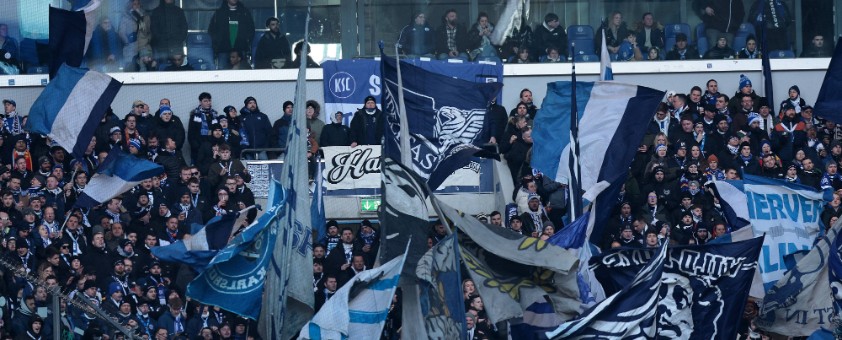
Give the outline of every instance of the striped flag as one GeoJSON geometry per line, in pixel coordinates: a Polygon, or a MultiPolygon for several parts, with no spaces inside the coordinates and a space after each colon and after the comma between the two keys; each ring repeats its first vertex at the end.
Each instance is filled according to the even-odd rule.
{"type": "Polygon", "coordinates": [[[73,67],[80,67],[91,40],[93,32],[96,27],[96,18],[101,1],[97,0],[73,2],[73,10],[69,11],[54,7],[49,7],[49,47],[52,57],[50,63],[50,79],[55,78],[62,65],[66,64],[73,67]]]}
{"type": "Polygon", "coordinates": [[[399,281],[405,257],[405,255],[393,259],[382,266],[359,273],[337,291],[322,307],[312,320],[301,329],[298,339],[379,339],[393,300],[394,293],[399,281]]]}
{"type": "Polygon", "coordinates": [[[98,72],[62,65],[55,79],[48,84],[34,103],[27,120],[26,128],[31,132],[47,135],[62,147],[70,151],[74,158],[82,159],[92,140],[95,131],[123,84],[108,76],[98,72]]]}
{"type": "Polygon", "coordinates": [[[100,165],[75,203],[75,207],[88,209],[106,202],[111,199],[134,187],[144,180],[160,174],[165,171],[162,166],[153,162],[130,155],[118,147],[114,147],[109,153],[105,160],[100,165]]]}
{"type": "Polygon", "coordinates": [[[570,213],[571,221],[579,218],[582,214],[582,207],[583,203],[582,196],[581,167],[579,163],[580,152],[578,135],[579,129],[579,115],[576,97],[576,82],[575,61],[572,67],[571,96],[570,105],[571,103],[570,124],[570,146],[569,159],[568,163],[570,176],[568,183],[570,213]]]}
{"type": "Polygon", "coordinates": [[[611,60],[610,55],[607,48],[605,32],[605,25],[604,21],[601,30],[602,37],[601,42],[600,67],[600,80],[604,81],[608,81],[613,80],[613,72],[611,64],[611,60]]]}
{"type": "Polygon", "coordinates": [[[250,207],[239,212],[234,212],[214,217],[197,231],[191,231],[192,236],[188,239],[180,240],[168,245],[150,248],[152,253],[159,260],[188,264],[201,274],[216,254],[227,245],[233,234],[246,220],[250,207]]]}

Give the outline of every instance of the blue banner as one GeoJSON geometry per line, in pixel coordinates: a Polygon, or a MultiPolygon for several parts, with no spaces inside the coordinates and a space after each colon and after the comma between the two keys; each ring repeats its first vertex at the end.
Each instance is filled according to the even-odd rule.
{"type": "MultiPolygon", "coordinates": [[[[380,109],[382,88],[380,62],[372,59],[354,59],[350,60],[325,61],[322,65],[325,103],[323,113],[327,117],[338,111],[343,112],[343,124],[349,125],[354,113],[362,107],[366,96],[373,96],[380,109]]],[[[480,83],[496,82],[503,83],[503,66],[499,64],[473,63],[453,63],[435,60],[426,61],[418,59],[402,59],[402,61],[408,62],[425,70],[455,78],[480,83]]],[[[497,98],[498,103],[502,100],[501,94],[497,98]]]]}

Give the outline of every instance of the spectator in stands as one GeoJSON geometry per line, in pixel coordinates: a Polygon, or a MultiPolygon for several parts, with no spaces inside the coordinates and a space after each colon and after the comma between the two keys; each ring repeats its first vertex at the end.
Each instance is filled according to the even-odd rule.
{"type": "Polygon", "coordinates": [[[704,59],[733,59],[735,54],[734,51],[728,44],[727,38],[724,34],[720,34],[716,40],[716,44],[705,53],[704,59]]]}
{"type": "Polygon", "coordinates": [[[728,43],[733,43],[735,34],[746,15],[742,1],[722,0],[695,0],[693,3],[693,8],[700,17],[705,25],[705,34],[708,42],[712,42],[717,41],[720,34],[725,34],[728,43]]]}
{"type": "Polygon", "coordinates": [[[758,48],[758,44],[755,35],[749,35],[746,39],[746,46],[740,50],[737,54],[736,59],[762,59],[762,54],[758,48]]]}
{"type": "Polygon", "coordinates": [[[151,24],[151,45],[154,51],[155,59],[161,60],[169,57],[177,52],[182,51],[187,37],[188,29],[187,20],[183,10],[175,4],[175,0],[160,0],[159,4],[152,12],[150,16],[151,24]]]}
{"type": "Polygon", "coordinates": [[[110,72],[116,71],[122,65],[123,49],[123,45],[117,33],[113,28],[111,20],[107,17],[103,17],[97,27],[94,31],[86,55],[89,64],[92,68],[95,67],[101,71],[110,72]]]}
{"type": "Polygon", "coordinates": [[[533,131],[529,128],[525,128],[520,136],[512,135],[509,142],[510,146],[505,153],[505,157],[508,163],[514,181],[516,184],[518,178],[527,174],[531,174],[531,168],[529,165],[529,155],[531,151],[533,141],[531,135],[533,131]]]}
{"type": "Polygon", "coordinates": [[[761,101],[765,102],[765,98],[759,96],[753,89],[751,80],[745,75],[741,73],[740,77],[738,90],[730,100],[728,100],[728,106],[727,106],[729,113],[741,110],[742,104],[742,99],[745,97],[751,97],[753,105],[751,111],[756,113],[759,108],[761,101]]]}
{"type": "Polygon", "coordinates": [[[775,126],[775,129],[771,136],[774,150],[778,150],[781,159],[788,162],[793,159],[796,149],[806,146],[806,135],[804,123],[795,113],[795,108],[790,104],[783,109],[784,115],[780,123],[775,126]]]}
{"type": "Polygon", "coordinates": [[[709,79],[706,84],[706,90],[702,98],[702,102],[709,105],[715,105],[717,97],[719,96],[718,86],[718,82],[713,79],[709,79]]]}
{"type": "Polygon", "coordinates": [[[796,114],[800,115],[804,110],[807,106],[806,101],[801,97],[801,93],[800,88],[796,85],[794,85],[789,88],[788,93],[788,98],[781,102],[780,109],[781,113],[789,104],[795,109],[796,114]]]}
{"type": "Polygon", "coordinates": [[[4,106],[4,110],[2,132],[5,135],[9,135],[13,136],[18,135],[24,132],[23,128],[26,118],[21,116],[16,110],[16,101],[9,99],[4,99],[3,102],[4,106]]]}
{"type": "MultiPolygon", "coordinates": [[[[533,45],[533,31],[529,25],[527,20],[520,20],[520,27],[513,27],[511,33],[506,39],[501,48],[501,57],[511,63],[513,59],[517,59],[523,49],[528,48],[533,45]]],[[[524,5],[523,11],[527,11],[527,9],[524,5]]],[[[523,14],[522,18],[526,18],[527,16],[523,14]]]]}
{"type": "MultiPolygon", "coordinates": [[[[302,57],[301,54],[304,45],[304,41],[299,41],[294,45],[293,51],[295,55],[295,59],[287,62],[284,66],[284,68],[299,69],[302,57]]],[[[320,65],[314,61],[310,55],[311,49],[311,45],[307,44],[306,67],[309,68],[320,68],[320,65]]]]}
{"type": "Polygon", "coordinates": [[[202,92],[199,96],[199,104],[191,113],[188,125],[187,136],[190,141],[190,156],[191,160],[198,159],[198,150],[201,144],[207,137],[210,131],[209,129],[211,125],[218,123],[217,118],[218,114],[212,107],[212,96],[206,92],[202,92]]]}
{"type": "Polygon", "coordinates": [[[158,71],[159,67],[157,60],[153,58],[153,54],[151,48],[144,48],[139,51],[138,55],[134,58],[132,63],[127,66],[125,70],[128,72],[141,72],[158,71]]]}
{"type": "Polygon", "coordinates": [[[11,54],[11,59],[18,60],[20,59],[19,52],[19,46],[17,41],[13,38],[8,35],[8,25],[4,23],[0,23],[0,49],[1,49],[11,54]]]}
{"type": "Polygon", "coordinates": [[[618,61],[639,61],[644,59],[641,49],[638,45],[637,41],[637,37],[634,31],[627,31],[627,35],[621,43],[619,47],[617,58],[618,61]]]}
{"type": "Polygon", "coordinates": [[[433,30],[426,22],[426,15],[422,12],[414,12],[410,22],[401,30],[398,43],[401,52],[408,56],[413,57],[421,56],[424,57],[433,57],[434,55],[436,46],[434,42],[435,34],[433,30]]]}
{"type": "Polygon", "coordinates": [[[180,153],[185,141],[185,131],[184,126],[179,117],[175,116],[169,106],[163,106],[159,108],[159,116],[154,119],[152,124],[154,132],[158,136],[158,140],[164,140],[168,137],[171,137],[175,142],[176,148],[180,153]]]}
{"type": "Polygon", "coordinates": [[[355,113],[350,124],[349,134],[351,147],[355,147],[359,145],[380,145],[383,138],[384,127],[383,120],[383,113],[376,105],[376,99],[372,96],[367,96],[364,101],[364,107],[355,113]]]}
{"type": "Polygon", "coordinates": [[[324,304],[328,300],[337,292],[338,286],[337,278],[335,274],[326,274],[324,281],[324,288],[320,290],[315,293],[315,298],[314,311],[318,311],[324,304]]]}
{"type": "Polygon", "coordinates": [[[813,36],[809,46],[801,53],[800,58],[818,58],[831,57],[833,54],[833,42],[827,43],[825,41],[824,35],[820,34],[817,34],[813,36]]]}
{"type": "MultiPolygon", "coordinates": [[[[240,111],[241,115],[242,129],[244,135],[243,138],[247,140],[250,149],[258,149],[269,148],[273,139],[272,135],[273,131],[269,123],[269,118],[265,113],[261,112],[254,97],[247,97],[244,101],[244,106],[240,111]]],[[[252,155],[258,159],[267,159],[267,155],[266,151],[262,151],[252,155]]]]}
{"type": "Polygon", "coordinates": [[[151,22],[150,18],[145,12],[141,6],[141,0],[129,0],[127,4],[127,10],[122,13],[118,33],[121,40],[124,45],[123,50],[123,57],[129,61],[133,61],[141,50],[150,47],[151,32],[150,31],[151,22]]]}
{"type": "Polygon", "coordinates": [[[675,40],[675,44],[672,49],[668,52],[666,56],[666,60],[693,60],[700,59],[698,50],[693,46],[688,46],[687,36],[683,33],[677,33],[675,40]]]}
{"type": "MultiPolygon", "coordinates": [[[[626,24],[623,20],[622,13],[615,11],[609,16],[608,20],[603,22],[600,29],[605,31],[606,46],[612,59],[617,60],[618,55],[621,43],[630,34],[626,24]]],[[[602,34],[599,30],[594,39],[596,48],[596,54],[599,55],[602,38],[602,34]]]]}
{"type": "Polygon", "coordinates": [[[273,123],[273,131],[276,137],[276,142],[275,146],[279,148],[286,148],[287,138],[289,128],[293,111],[294,105],[291,101],[285,101],[283,104],[283,113],[281,117],[273,123]]]}
{"type": "Polygon", "coordinates": [[[521,90],[519,97],[520,99],[519,105],[510,111],[510,116],[522,115],[519,112],[519,107],[520,103],[525,104],[526,114],[531,122],[534,118],[538,111],[538,107],[534,104],[532,91],[527,88],[521,90]]]}
{"type": "Polygon", "coordinates": [[[563,60],[561,54],[560,56],[558,48],[553,46],[548,48],[548,51],[547,55],[543,58],[542,62],[547,63],[556,63],[563,62],[566,60],[563,60]]]}
{"type": "Polygon", "coordinates": [[[567,46],[568,44],[568,38],[564,28],[560,23],[558,15],[554,13],[549,13],[545,15],[543,23],[535,28],[533,36],[533,48],[535,56],[539,58],[548,54],[548,48],[552,46],[559,48],[560,55],[568,56],[567,46]]]}
{"type": "Polygon", "coordinates": [[[251,69],[251,67],[247,60],[244,59],[241,51],[235,50],[231,50],[228,54],[228,61],[229,69],[236,70],[240,70],[251,69]]]}
{"type": "Polygon", "coordinates": [[[488,14],[484,12],[480,12],[475,23],[472,26],[468,33],[469,46],[470,55],[472,60],[485,60],[498,61],[500,60],[497,53],[497,48],[491,44],[491,36],[495,28],[493,24],[489,22],[488,14]]]}
{"type": "Polygon", "coordinates": [[[523,64],[530,63],[534,62],[530,52],[530,48],[526,46],[522,46],[524,47],[519,48],[517,54],[509,57],[507,61],[509,63],[523,64]]]}
{"type": "Polygon", "coordinates": [[[665,42],[663,25],[655,21],[653,14],[648,12],[643,14],[641,22],[637,23],[635,30],[637,32],[636,37],[637,42],[645,49],[650,49],[654,47],[661,49],[665,48],[665,42]]]}
{"type": "Polygon", "coordinates": [[[340,110],[334,114],[334,118],[330,124],[326,124],[324,127],[318,143],[320,147],[337,146],[346,146],[351,145],[351,142],[349,132],[349,128],[343,124],[343,114],[340,110]]]}
{"type": "Polygon", "coordinates": [[[318,118],[320,113],[320,105],[317,101],[313,100],[308,100],[306,103],[306,111],[307,125],[311,132],[313,137],[316,141],[320,140],[321,134],[323,129],[325,125],[323,121],[318,118]]]}
{"type": "Polygon", "coordinates": [[[656,61],[661,60],[660,57],[660,49],[657,47],[649,47],[645,59],[645,60],[652,61],[656,61]]]}
{"type": "Polygon", "coordinates": [[[195,70],[188,62],[184,57],[183,53],[180,52],[176,52],[169,57],[169,65],[165,69],[165,71],[190,71],[195,70]]]}
{"type": "Polygon", "coordinates": [[[757,0],[751,6],[747,21],[753,24],[756,30],[761,31],[765,25],[765,31],[768,37],[774,37],[771,39],[766,39],[766,47],[768,51],[779,50],[791,50],[789,26],[794,22],[793,14],[789,9],[785,2],[781,0],[757,0]]]}
{"type": "Polygon", "coordinates": [[[361,252],[359,253],[363,258],[366,268],[372,268],[374,264],[380,244],[380,239],[378,231],[374,229],[370,220],[364,219],[361,223],[356,239],[360,241],[360,248],[361,252]]]}
{"type": "Polygon", "coordinates": [[[349,227],[343,227],[341,233],[340,242],[334,250],[330,251],[325,261],[325,267],[324,269],[327,276],[336,276],[350,267],[353,254],[361,252],[362,244],[357,240],[355,240],[353,230],[349,227]]]}
{"type": "Polygon", "coordinates": [[[234,50],[239,51],[244,55],[249,55],[255,30],[254,21],[248,8],[238,0],[223,0],[219,8],[214,13],[210,20],[208,28],[208,33],[211,37],[213,49],[217,56],[218,67],[221,69],[229,69],[228,59],[230,51],[234,50]]]}
{"type": "Polygon", "coordinates": [[[442,24],[437,31],[434,39],[436,46],[436,51],[439,59],[444,59],[457,58],[467,61],[468,57],[467,52],[470,50],[468,32],[464,25],[458,22],[458,16],[455,9],[448,9],[442,17],[442,24]]]}
{"type": "Polygon", "coordinates": [[[278,18],[271,17],[266,20],[265,26],[269,30],[263,34],[258,42],[254,57],[255,63],[255,68],[259,69],[278,68],[282,68],[284,64],[292,58],[291,46],[285,34],[280,33],[280,23],[278,18]],[[278,65],[281,67],[275,67],[272,65],[278,65]]]}

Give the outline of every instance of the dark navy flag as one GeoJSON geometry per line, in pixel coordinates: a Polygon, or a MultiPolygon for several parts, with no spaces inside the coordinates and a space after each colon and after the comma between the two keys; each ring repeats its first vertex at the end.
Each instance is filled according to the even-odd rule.
{"type": "Polygon", "coordinates": [[[326,221],[324,203],[324,197],[326,190],[324,184],[325,180],[323,176],[325,165],[321,160],[321,156],[316,156],[315,160],[317,168],[313,183],[312,195],[310,208],[311,212],[311,223],[313,227],[317,232],[316,241],[321,242],[327,237],[326,225],[326,221]]]}
{"type": "Polygon", "coordinates": [[[93,31],[96,27],[96,20],[97,10],[100,5],[100,0],[91,0],[73,2],[73,10],[70,11],[49,6],[49,47],[51,58],[49,71],[50,79],[54,79],[63,63],[73,67],[80,67],[85,53],[90,43],[93,31]]]}
{"type": "Polygon", "coordinates": [[[403,94],[408,124],[400,121],[398,97],[399,85],[395,59],[382,54],[383,94],[383,109],[386,119],[386,128],[384,134],[386,155],[397,160],[401,159],[400,140],[399,142],[400,129],[407,125],[410,136],[410,146],[412,154],[413,170],[428,182],[430,189],[435,190],[450,175],[456,170],[468,164],[473,156],[484,155],[480,147],[487,142],[489,137],[487,126],[490,118],[486,113],[489,102],[501,91],[502,83],[476,83],[433,73],[407,63],[401,63],[403,94]]]}
{"type": "Polygon", "coordinates": [[[139,158],[127,153],[118,147],[114,147],[105,159],[98,167],[96,171],[76,201],[75,207],[88,209],[106,202],[134,187],[144,180],[154,177],[164,172],[163,167],[148,160],[139,158]]]}
{"type": "MultiPolygon", "coordinates": [[[[837,319],[842,313],[842,259],[840,251],[842,248],[842,237],[836,237],[831,247],[831,251],[829,255],[829,278],[830,288],[832,295],[834,310],[834,315],[837,319]]],[[[842,327],[837,326],[833,331],[838,334],[842,334],[842,327]]]]}
{"type": "MultiPolygon", "coordinates": [[[[545,333],[549,339],[651,339],[657,337],[657,316],[659,295],[662,285],[662,274],[664,273],[668,242],[664,242],[660,249],[653,249],[656,253],[652,259],[645,262],[643,268],[638,271],[623,289],[607,298],[586,311],[579,317],[563,324],[554,330],[545,333]]],[[[682,337],[673,337],[677,339],[682,337]]]]}
{"type": "MultiPolygon", "coordinates": [[[[464,298],[462,294],[462,284],[460,263],[461,259],[457,235],[451,234],[442,240],[422,257],[416,269],[416,274],[420,281],[420,292],[421,312],[424,317],[423,322],[429,339],[465,339],[466,332],[464,298]]],[[[404,322],[416,322],[406,320],[404,322]]]]}
{"type": "Polygon", "coordinates": [[[728,229],[732,232],[739,230],[750,225],[750,217],[748,209],[747,197],[745,191],[742,181],[716,181],[710,186],[716,198],[718,199],[724,213],[728,229]]]}
{"type": "Polygon", "coordinates": [[[187,287],[187,296],[201,303],[216,306],[239,315],[255,320],[260,314],[267,267],[272,257],[279,231],[279,216],[285,212],[286,192],[273,178],[270,182],[269,196],[267,205],[271,207],[253,223],[239,234],[212,259],[207,269],[193,280],[187,287]]]}
{"type": "MultiPolygon", "coordinates": [[[[657,321],[658,337],[666,339],[731,339],[735,338],[756,269],[763,238],[759,237],[745,241],[730,243],[670,247],[661,279],[664,284],[661,288],[657,305],[657,321]]],[[[591,260],[591,266],[608,294],[615,291],[622,291],[632,283],[636,273],[647,264],[648,259],[656,255],[657,249],[616,249],[595,257],[591,260]]]]}
{"type": "Polygon", "coordinates": [[[199,273],[203,272],[215,255],[226,246],[233,233],[244,223],[247,216],[247,210],[230,213],[212,218],[206,225],[201,227],[197,232],[192,232],[192,236],[188,239],[175,241],[176,242],[166,246],[153,247],[151,251],[154,256],[163,261],[167,261],[181,263],[189,265],[199,273]]]}
{"type": "Polygon", "coordinates": [[[62,65],[57,76],[46,87],[35,101],[30,111],[26,126],[29,131],[49,136],[54,141],[67,150],[77,159],[83,159],[86,151],[92,140],[95,131],[123,84],[108,76],[98,72],[62,65]]]}
{"type": "MultiPolygon", "coordinates": [[[[762,38],[761,53],[762,71],[764,80],[765,98],[769,107],[772,108],[775,104],[773,97],[773,84],[768,47],[768,42],[769,40],[765,20],[769,20],[770,16],[765,15],[765,10],[767,6],[761,5],[761,15],[764,19],[761,25],[761,32],[762,38]]],[[[781,39],[779,36],[777,39],[781,39]]]]}
{"type": "Polygon", "coordinates": [[[842,37],[837,42],[833,57],[832,57],[819,93],[814,106],[814,110],[815,114],[822,118],[830,120],[837,123],[842,123],[842,113],[839,109],[842,105],[842,37]]]}

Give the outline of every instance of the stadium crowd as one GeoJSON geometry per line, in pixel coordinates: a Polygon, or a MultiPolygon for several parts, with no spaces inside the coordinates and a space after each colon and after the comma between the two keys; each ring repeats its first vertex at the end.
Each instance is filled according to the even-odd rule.
{"type": "MultiPolygon", "coordinates": [[[[795,58],[791,29],[795,26],[793,13],[783,1],[756,1],[746,9],[740,1],[693,1],[693,10],[702,22],[691,34],[689,25],[674,32],[670,28],[687,24],[670,24],[669,29],[655,19],[655,14],[646,11],[634,22],[627,22],[622,12],[611,12],[607,20],[594,27],[586,24],[565,27],[556,13],[546,13],[540,23],[532,27],[523,19],[500,44],[494,37],[495,26],[488,14],[480,12],[474,22],[468,24],[455,9],[446,10],[438,23],[429,23],[427,13],[420,11],[414,12],[409,22],[398,32],[397,41],[401,52],[408,56],[471,61],[491,61],[511,63],[562,62],[577,58],[581,61],[597,61],[600,54],[603,29],[609,56],[615,61],[721,59],[760,59],[763,27],[771,39],[767,39],[767,50],[776,52],[773,57],[795,58]],[[576,51],[570,50],[569,41],[579,43],[576,51]]],[[[301,43],[291,46],[278,18],[265,18],[265,33],[256,37],[256,22],[243,0],[226,0],[212,13],[205,33],[188,33],[187,15],[173,0],[163,0],[153,9],[144,9],[141,0],[128,0],[124,10],[116,17],[100,16],[86,56],[87,66],[101,71],[114,72],[120,71],[135,72],[222,69],[240,69],[297,68],[301,61],[301,43]]],[[[39,60],[39,55],[22,55],[24,50],[37,54],[35,45],[24,48],[8,31],[8,25],[0,23],[0,74],[43,73],[45,62],[39,60]]],[[[800,57],[830,57],[834,44],[823,33],[815,32],[807,39],[810,43],[801,49],[800,57]]],[[[313,59],[307,56],[307,67],[320,67],[313,59]]]]}

